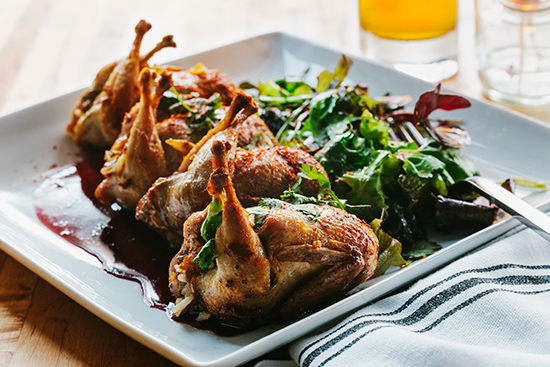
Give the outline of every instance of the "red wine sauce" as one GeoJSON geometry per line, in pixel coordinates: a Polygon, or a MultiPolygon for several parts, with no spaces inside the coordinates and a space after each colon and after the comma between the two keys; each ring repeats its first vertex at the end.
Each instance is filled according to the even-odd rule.
{"type": "MultiPolygon", "coordinates": [[[[169,246],[168,242],[156,232],[143,223],[136,220],[133,212],[122,208],[116,204],[109,206],[98,201],[94,195],[95,189],[103,178],[99,171],[103,163],[103,155],[97,152],[82,152],[82,160],[74,165],[62,167],[42,183],[35,192],[33,197],[36,213],[40,221],[55,233],[74,245],[95,256],[101,263],[106,272],[120,278],[138,282],[141,286],[145,303],[154,308],[165,311],[170,302],[176,300],[168,288],[168,265],[178,249],[169,246]]],[[[228,336],[235,335],[246,330],[219,323],[213,320],[205,322],[197,322],[191,319],[181,318],[176,321],[184,322],[198,328],[210,330],[219,335],[228,336]]]]}

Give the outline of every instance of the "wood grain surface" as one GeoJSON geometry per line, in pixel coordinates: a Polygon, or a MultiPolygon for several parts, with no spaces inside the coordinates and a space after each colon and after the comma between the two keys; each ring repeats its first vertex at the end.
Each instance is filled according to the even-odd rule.
{"type": "MultiPolygon", "coordinates": [[[[250,36],[273,31],[285,31],[351,53],[359,53],[359,29],[356,0],[280,0],[276,2],[257,0],[161,0],[157,1],[137,0],[1,0],[0,5],[0,114],[11,112],[89,84],[100,67],[127,54],[133,38],[133,29],[138,20],[144,18],[154,26],[146,36],[143,48],[152,48],[165,34],[173,34],[178,45],[177,49],[167,50],[152,61],[160,63],[250,36]]],[[[39,366],[172,366],[171,362],[136,342],[102,321],[0,250],[0,367],[39,366]]],[[[480,84],[475,67],[473,0],[461,0],[459,24],[459,74],[444,83],[445,87],[475,98],[482,98],[480,84]]],[[[550,122],[550,110],[546,108],[531,109],[515,108],[545,122],[550,122]]]]}

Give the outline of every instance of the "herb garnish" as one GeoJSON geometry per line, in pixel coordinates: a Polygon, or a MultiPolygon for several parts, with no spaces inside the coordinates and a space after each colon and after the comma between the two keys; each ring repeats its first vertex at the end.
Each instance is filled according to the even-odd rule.
{"type": "Polygon", "coordinates": [[[218,227],[222,221],[223,215],[223,204],[221,200],[215,197],[210,204],[209,209],[209,213],[201,227],[201,236],[206,242],[201,249],[197,256],[192,261],[195,263],[199,263],[200,268],[204,270],[210,268],[218,256],[215,252],[215,235],[218,227]]]}
{"type": "Polygon", "coordinates": [[[208,99],[194,95],[188,96],[184,99],[173,86],[170,90],[166,91],[160,101],[158,109],[168,115],[179,115],[187,120],[187,125],[190,131],[192,141],[197,142],[214,126],[214,122],[219,121],[218,111],[223,107],[221,96],[217,93],[212,94],[208,99]]]}

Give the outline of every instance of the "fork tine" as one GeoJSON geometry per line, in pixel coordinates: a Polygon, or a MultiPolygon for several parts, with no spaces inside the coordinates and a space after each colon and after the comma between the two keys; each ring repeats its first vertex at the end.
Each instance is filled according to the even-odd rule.
{"type": "Polygon", "coordinates": [[[398,142],[402,140],[396,135],[396,134],[394,130],[390,128],[391,129],[388,129],[390,137],[393,141],[397,141],[398,142]]]}
{"type": "Polygon", "coordinates": [[[403,125],[406,127],[413,140],[415,141],[418,146],[421,146],[424,142],[424,138],[423,136],[414,125],[410,122],[405,122],[403,125]]]}
{"type": "Polygon", "coordinates": [[[424,137],[411,122],[405,122],[399,123],[391,119],[389,121],[392,128],[388,130],[390,131],[390,136],[394,141],[398,141],[415,142],[420,147],[424,142],[424,137]]]}
{"type": "Polygon", "coordinates": [[[403,140],[407,142],[413,142],[414,140],[413,138],[408,132],[403,125],[404,124],[396,124],[395,127],[397,131],[397,132],[402,139],[403,140]]]}

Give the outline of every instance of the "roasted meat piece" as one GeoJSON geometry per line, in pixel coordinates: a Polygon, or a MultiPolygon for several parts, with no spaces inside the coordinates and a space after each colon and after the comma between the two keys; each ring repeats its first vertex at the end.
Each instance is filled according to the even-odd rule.
{"type": "Polygon", "coordinates": [[[158,177],[168,175],[162,144],[156,128],[156,108],[162,95],[170,86],[170,78],[164,74],[159,76],[160,80],[156,82],[157,73],[145,67],[140,74],[141,93],[140,102],[134,106],[123,124],[124,128],[112,147],[105,155],[105,163],[100,173],[106,178],[98,186],[95,191],[95,196],[104,203],[118,202],[127,208],[134,209],[138,201],[158,177]]]}
{"type": "MultiPolygon", "coordinates": [[[[164,69],[153,69],[143,68],[140,76],[141,90],[140,101],[133,106],[123,122],[119,136],[111,148],[105,155],[105,164],[101,171],[105,178],[96,189],[95,195],[102,202],[108,204],[116,201],[126,208],[134,210],[139,200],[159,177],[164,177],[176,171],[181,164],[185,155],[193,148],[194,144],[200,142],[200,135],[196,135],[189,125],[189,115],[176,115],[158,124],[156,118],[158,105],[165,91],[171,87],[171,75],[164,69]]],[[[238,133],[239,144],[252,144],[255,137],[259,134],[272,144],[277,142],[264,122],[258,116],[251,116],[242,123],[238,133]]],[[[234,108],[227,111],[228,115],[222,121],[233,118],[239,111],[234,108]]],[[[246,105],[254,103],[250,97],[243,97],[244,93],[235,100],[246,100],[246,105]]]]}
{"type": "Polygon", "coordinates": [[[172,76],[176,90],[180,91],[195,92],[200,96],[206,98],[210,97],[213,93],[219,93],[222,99],[223,105],[229,105],[232,100],[238,92],[240,90],[225,73],[214,69],[209,69],[202,64],[198,64],[190,69],[185,69],[173,68],[173,72],[172,76]]]}
{"type": "Polygon", "coordinates": [[[66,129],[73,139],[78,145],[104,149],[108,149],[119,135],[120,127],[125,115],[139,98],[139,74],[142,68],[146,67],[149,60],[155,53],[164,48],[176,46],[171,36],[167,36],[152,50],[144,56],[140,56],[140,49],[142,40],[145,34],[152,26],[142,19],[135,28],[136,36],[130,54],[126,58],[103,67],[97,75],[91,87],[85,91],[77,105],[73,111],[71,120],[66,129]]]}
{"type": "Polygon", "coordinates": [[[171,262],[169,272],[170,287],[177,299],[172,311],[176,315],[186,312],[197,312],[203,319],[206,313],[226,322],[238,325],[270,321],[275,317],[294,319],[330,297],[347,290],[372,276],[377,264],[378,241],[371,229],[365,222],[342,210],[329,206],[284,204],[276,208],[262,207],[243,209],[231,181],[229,168],[231,145],[226,141],[215,140],[212,145],[213,169],[208,188],[215,204],[191,215],[184,225],[184,239],[181,249],[171,262]],[[224,207],[221,211],[221,223],[213,230],[211,217],[220,215],[212,209],[220,205],[224,207]]]}
{"type": "MultiPolygon", "coordinates": [[[[140,200],[136,209],[136,218],[146,223],[160,232],[171,242],[177,245],[181,244],[183,223],[195,211],[203,210],[210,201],[210,196],[207,191],[207,187],[212,169],[212,157],[211,148],[213,143],[217,141],[230,141],[233,148],[229,154],[232,164],[234,179],[234,185],[239,199],[246,206],[255,205],[263,197],[279,198],[288,187],[296,182],[297,176],[303,164],[311,166],[324,173],[324,169],[311,155],[297,148],[279,146],[252,150],[247,150],[237,147],[237,133],[235,129],[226,129],[209,138],[196,153],[191,153],[195,158],[186,166],[182,163],[185,168],[179,173],[157,180],[140,200]]],[[[302,189],[305,194],[317,194],[319,187],[318,182],[304,180],[302,189]]]]}

